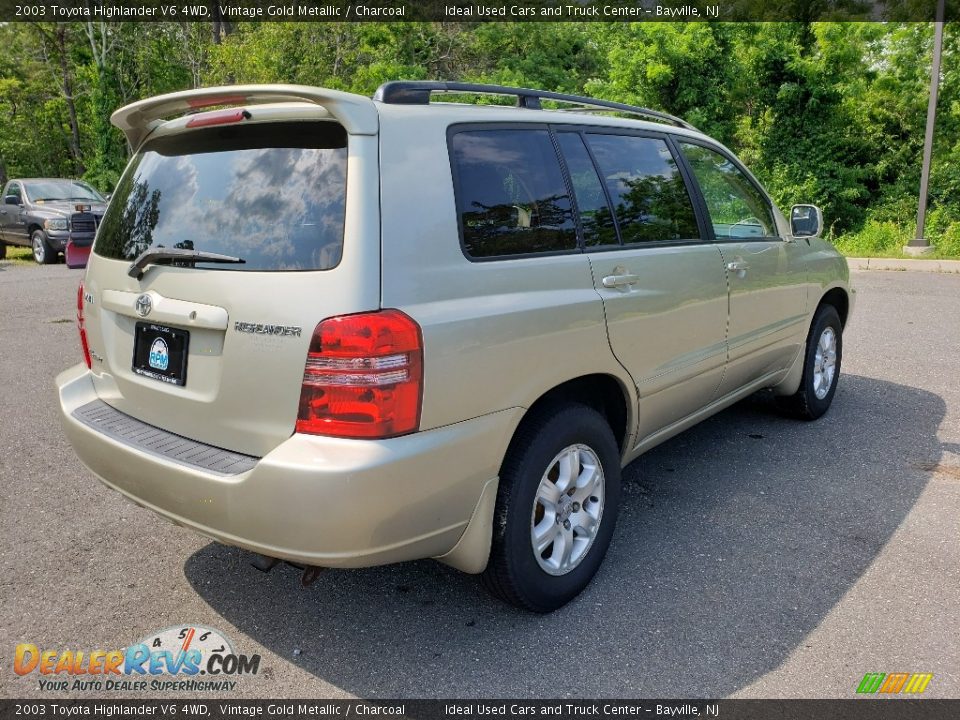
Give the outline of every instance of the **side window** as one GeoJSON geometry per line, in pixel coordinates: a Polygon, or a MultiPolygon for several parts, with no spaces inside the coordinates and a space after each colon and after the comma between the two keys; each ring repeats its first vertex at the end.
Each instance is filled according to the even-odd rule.
{"type": "Polygon", "coordinates": [[[588,140],[613,203],[623,244],[643,242],[699,239],[700,235],[692,203],[682,176],[664,139],[622,135],[590,134],[588,140]]]}
{"type": "Polygon", "coordinates": [[[479,258],[574,250],[578,248],[571,201],[565,187],[558,156],[547,130],[504,129],[500,130],[468,130],[455,133],[451,141],[451,150],[457,181],[457,208],[462,227],[464,248],[470,257],[479,258]]]}
{"type": "Polygon", "coordinates": [[[5,196],[13,196],[17,198],[19,202],[22,202],[22,196],[20,187],[18,183],[12,182],[8,186],[5,192],[5,196]]]}
{"type": "Polygon", "coordinates": [[[574,192],[584,236],[584,243],[586,247],[619,245],[615,224],[604,189],[592,160],[580,135],[574,132],[561,132],[557,136],[568,169],[574,192]]]}
{"type": "Polygon", "coordinates": [[[720,239],[730,238],[745,239],[777,236],[778,232],[767,199],[741,170],[722,154],[702,146],[690,143],[679,143],[681,150],[691,167],[703,194],[716,237],[720,239]]]}

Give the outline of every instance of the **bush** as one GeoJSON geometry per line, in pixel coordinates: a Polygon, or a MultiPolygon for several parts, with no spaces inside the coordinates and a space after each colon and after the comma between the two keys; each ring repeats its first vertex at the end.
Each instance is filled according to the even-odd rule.
{"type": "MultiPolygon", "coordinates": [[[[894,222],[869,220],[860,231],[843,235],[836,239],[836,244],[839,250],[848,256],[873,256],[898,255],[902,252],[902,248],[909,240],[909,233],[894,222]]],[[[958,227],[958,237],[960,237],[960,227],[958,227]]]]}
{"type": "Polygon", "coordinates": [[[960,258],[960,223],[954,222],[949,225],[932,243],[938,256],[945,257],[960,258]]]}

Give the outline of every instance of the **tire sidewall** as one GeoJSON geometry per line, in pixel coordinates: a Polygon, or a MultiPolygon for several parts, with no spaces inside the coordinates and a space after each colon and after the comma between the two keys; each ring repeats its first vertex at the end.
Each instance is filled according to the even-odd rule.
{"type": "Polygon", "coordinates": [[[506,474],[512,479],[510,511],[504,527],[500,528],[517,588],[531,607],[540,610],[551,610],[564,604],[577,595],[589,582],[601,564],[611,539],[619,510],[620,488],[620,459],[613,434],[603,417],[593,409],[585,406],[569,406],[548,419],[535,439],[520,456],[515,467],[502,469],[501,478],[506,474]],[[552,461],[561,450],[576,443],[586,445],[598,456],[604,473],[604,506],[597,535],[586,555],[573,570],[563,575],[551,575],[541,568],[535,556],[531,539],[531,518],[537,491],[543,475],[552,461]]]}
{"type": "Polygon", "coordinates": [[[839,315],[833,306],[825,305],[817,313],[813,322],[807,344],[803,380],[803,390],[810,413],[814,417],[819,417],[825,413],[831,404],[839,382],[841,368],[843,344],[842,335],[842,326],[839,315]],[[817,348],[821,335],[828,326],[833,328],[837,341],[837,356],[833,381],[826,395],[821,399],[817,397],[813,384],[813,379],[817,348]]]}

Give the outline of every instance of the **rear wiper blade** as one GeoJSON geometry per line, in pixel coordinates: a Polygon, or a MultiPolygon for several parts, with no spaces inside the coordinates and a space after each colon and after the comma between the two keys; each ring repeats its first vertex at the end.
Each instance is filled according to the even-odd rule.
{"type": "Polygon", "coordinates": [[[195,250],[172,248],[152,248],[146,250],[137,257],[129,267],[128,275],[138,280],[142,278],[145,272],[144,267],[160,260],[181,260],[197,262],[224,263],[246,263],[244,259],[232,256],[195,250]]]}

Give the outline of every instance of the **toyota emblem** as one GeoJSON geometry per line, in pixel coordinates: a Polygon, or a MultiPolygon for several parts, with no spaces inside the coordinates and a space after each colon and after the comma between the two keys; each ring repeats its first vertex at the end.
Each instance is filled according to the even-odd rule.
{"type": "Polygon", "coordinates": [[[147,294],[142,294],[136,299],[135,306],[135,310],[140,317],[145,317],[152,311],[152,302],[151,297],[147,294]]]}

